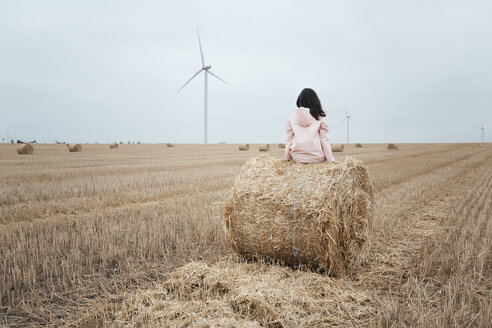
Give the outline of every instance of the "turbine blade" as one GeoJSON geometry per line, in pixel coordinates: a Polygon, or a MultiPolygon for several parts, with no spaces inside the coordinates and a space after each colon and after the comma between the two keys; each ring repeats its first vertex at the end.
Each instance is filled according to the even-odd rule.
{"type": "Polygon", "coordinates": [[[207,72],[216,78],[225,83],[229,85],[229,83],[218,76],[210,71],[209,69],[207,72]]]}
{"type": "Polygon", "coordinates": [[[203,68],[201,69],[197,72],[182,86],[177,90],[177,94],[182,89],[193,79],[203,70],[203,68]]]}
{"type": "Polygon", "coordinates": [[[197,33],[199,44],[200,51],[201,57],[202,66],[203,68],[205,67],[204,56],[201,43],[199,32],[198,27],[197,29],[197,33]]]}
{"type": "Polygon", "coordinates": [[[339,124],[337,127],[337,128],[341,127],[344,122],[345,122],[347,118],[344,118],[339,124]]]}

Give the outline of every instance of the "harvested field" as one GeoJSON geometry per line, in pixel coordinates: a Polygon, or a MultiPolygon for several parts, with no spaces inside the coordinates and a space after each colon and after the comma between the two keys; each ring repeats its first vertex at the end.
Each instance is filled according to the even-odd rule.
{"type": "MultiPolygon", "coordinates": [[[[0,326],[118,326],[179,325],[228,327],[232,321],[251,327],[270,326],[274,327],[321,326],[456,326],[487,327],[492,320],[491,300],[492,278],[492,147],[473,144],[400,144],[397,152],[387,151],[387,144],[366,144],[360,149],[349,147],[334,156],[339,162],[352,155],[367,165],[374,192],[374,221],[360,267],[351,275],[332,277],[308,271],[259,263],[243,263],[228,246],[221,209],[243,164],[259,152],[238,152],[238,145],[180,145],[171,151],[160,145],[128,145],[113,152],[107,151],[108,145],[84,145],[84,151],[73,158],[64,145],[36,145],[36,152],[30,156],[17,156],[15,144],[1,144],[0,153],[0,326]]],[[[278,158],[283,157],[283,149],[272,147],[268,155],[278,158]]]]}

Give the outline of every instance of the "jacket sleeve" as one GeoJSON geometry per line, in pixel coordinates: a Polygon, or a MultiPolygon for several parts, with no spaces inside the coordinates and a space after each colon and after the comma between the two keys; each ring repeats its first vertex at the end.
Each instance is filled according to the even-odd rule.
{"type": "Polygon", "coordinates": [[[322,149],[328,163],[329,162],[334,162],[335,160],[334,155],[333,157],[331,146],[329,141],[328,134],[329,130],[325,120],[323,119],[320,126],[320,131],[319,131],[322,149]]]}
{"type": "Polygon", "coordinates": [[[287,126],[286,130],[287,134],[287,139],[285,149],[284,160],[288,160],[287,161],[292,159],[290,153],[289,153],[292,142],[294,135],[294,133],[289,119],[287,122],[287,126]]]}

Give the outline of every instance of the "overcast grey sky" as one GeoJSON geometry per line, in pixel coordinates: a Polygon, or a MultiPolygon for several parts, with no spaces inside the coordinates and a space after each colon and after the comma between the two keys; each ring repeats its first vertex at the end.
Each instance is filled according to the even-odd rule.
{"type": "MultiPolygon", "coordinates": [[[[199,26],[206,61],[230,86],[209,77],[209,142],[279,142],[284,140],[287,115],[296,110],[295,101],[302,88],[310,87],[316,90],[325,109],[332,142],[345,142],[344,110],[346,105],[354,120],[351,125],[351,142],[475,142],[480,140],[479,126],[485,123],[492,125],[492,1],[200,1],[104,1],[0,0],[0,136],[23,140],[85,142],[126,141],[196,143],[203,141],[203,75],[199,76],[179,93],[175,91],[201,67],[196,31],[199,26]]],[[[490,127],[486,139],[490,142],[490,127]]]]}

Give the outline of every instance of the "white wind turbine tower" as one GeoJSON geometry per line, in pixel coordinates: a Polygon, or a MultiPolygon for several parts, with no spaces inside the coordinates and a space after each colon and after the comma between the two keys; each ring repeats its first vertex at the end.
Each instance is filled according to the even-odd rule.
{"type": "Polygon", "coordinates": [[[484,140],[484,135],[485,129],[488,127],[484,125],[478,128],[482,129],[481,130],[481,142],[483,146],[484,140]]]}
{"type": "Polygon", "coordinates": [[[207,120],[208,108],[207,109],[208,103],[208,73],[224,83],[230,84],[212,72],[210,70],[212,65],[205,65],[204,57],[202,49],[200,37],[198,29],[197,28],[197,33],[200,51],[201,57],[202,68],[191,77],[182,87],[178,89],[177,93],[182,89],[192,80],[203,71],[205,72],[204,76],[205,80],[204,87],[204,143],[207,144],[207,138],[208,134],[207,132],[208,124],[207,120]]]}
{"type": "Polygon", "coordinates": [[[347,144],[349,144],[349,124],[351,117],[352,116],[347,113],[347,109],[345,107],[345,115],[346,115],[344,120],[348,121],[347,122],[347,144]]]}

